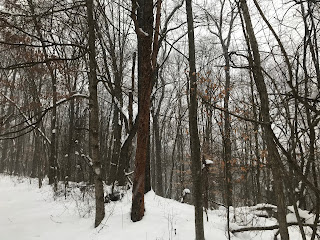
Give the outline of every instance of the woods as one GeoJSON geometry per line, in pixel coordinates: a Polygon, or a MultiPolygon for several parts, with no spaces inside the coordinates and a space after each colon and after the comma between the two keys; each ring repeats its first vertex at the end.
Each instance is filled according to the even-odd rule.
{"type": "Polygon", "coordinates": [[[29,0],[0,0],[0,173],[36,178],[40,189],[47,178],[56,195],[62,182],[66,198],[74,183],[95,188],[95,227],[99,226],[105,215],[105,196],[116,196],[125,191],[132,191],[131,221],[137,222],[143,219],[146,211],[144,195],[152,190],[159,196],[194,205],[196,240],[204,240],[204,221],[208,220],[208,211],[224,206],[227,210],[226,227],[229,237],[242,229],[232,229],[232,209],[266,203],[275,205],[277,225],[244,227],[242,231],[278,229],[281,239],[289,239],[289,226],[298,226],[302,239],[317,239],[320,214],[319,163],[319,123],[320,75],[318,39],[320,4],[314,1],[217,0],[211,1],[157,0],[89,0],[51,1],[29,0]],[[313,215],[312,223],[303,221],[299,213],[304,210],[313,215]],[[288,221],[288,214],[295,214],[295,222],[288,221]],[[109,193],[105,190],[107,185],[112,187],[109,193]]]}

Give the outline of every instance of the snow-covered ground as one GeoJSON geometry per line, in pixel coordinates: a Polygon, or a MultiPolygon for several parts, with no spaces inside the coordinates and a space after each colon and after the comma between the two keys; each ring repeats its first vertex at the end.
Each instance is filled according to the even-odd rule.
{"type": "MultiPolygon", "coordinates": [[[[37,180],[0,175],[0,240],[33,240],[37,239],[50,240],[103,240],[107,239],[120,240],[194,240],[194,210],[192,206],[156,196],[153,192],[148,193],[145,198],[146,204],[145,216],[141,222],[133,223],[130,219],[131,193],[126,194],[121,201],[106,204],[106,217],[98,228],[93,228],[94,216],[94,205],[88,192],[84,197],[79,189],[73,189],[65,200],[63,194],[57,197],[53,195],[51,187],[46,184],[39,190],[37,180]]],[[[225,210],[221,209],[208,212],[209,221],[205,221],[205,239],[227,240],[225,210]]],[[[231,228],[239,228],[240,224],[257,225],[272,225],[276,224],[275,220],[255,217],[243,208],[236,210],[236,223],[231,223],[231,228]]],[[[273,239],[274,231],[267,231],[263,232],[239,233],[230,236],[235,240],[263,239],[264,240],[273,239]]],[[[295,240],[301,239],[297,227],[290,227],[290,239],[295,240]]]]}

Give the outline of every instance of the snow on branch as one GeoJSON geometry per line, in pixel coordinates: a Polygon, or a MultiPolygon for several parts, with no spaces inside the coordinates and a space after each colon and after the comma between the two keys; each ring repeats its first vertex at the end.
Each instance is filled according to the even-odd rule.
{"type": "Polygon", "coordinates": [[[206,159],[205,162],[206,165],[211,165],[215,163],[212,161],[212,160],[206,159]]]}

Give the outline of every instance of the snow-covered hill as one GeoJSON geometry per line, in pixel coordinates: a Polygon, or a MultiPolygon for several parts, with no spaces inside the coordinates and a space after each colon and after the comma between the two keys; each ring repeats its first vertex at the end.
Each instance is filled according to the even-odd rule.
{"type": "MultiPolygon", "coordinates": [[[[133,223],[130,219],[131,193],[126,194],[121,201],[106,204],[106,216],[99,228],[93,229],[94,215],[94,205],[90,191],[84,194],[76,187],[68,193],[66,200],[62,193],[58,196],[54,196],[51,187],[46,184],[39,190],[37,180],[0,175],[0,240],[33,240],[37,239],[46,240],[103,240],[107,239],[120,240],[194,240],[194,210],[193,206],[157,196],[154,192],[148,193],[145,198],[146,204],[145,216],[141,222],[133,223]]],[[[209,221],[205,221],[205,237],[209,240],[226,240],[226,213],[224,208],[208,212],[209,221]]],[[[231,228],[239,228],[239,225],[275,225],[275,219],[270,219],[254,217],[246,208],[241,208],[235,210],[237,223],[231,223],[231,228]]],[[[231,237],[235,240],[244,240],[273,239],[274,231],[266,231],[264,232],[238,233],[231,237]]],[[[290,227],[290,239],[296,240],[301,239],[297,227],[290,227]]]]}

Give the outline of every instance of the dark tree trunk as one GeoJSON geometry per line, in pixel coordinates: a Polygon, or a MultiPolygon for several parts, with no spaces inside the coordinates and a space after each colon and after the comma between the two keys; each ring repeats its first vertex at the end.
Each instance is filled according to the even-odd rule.
{"type": "Polygon", "coordinates": [[[21,137],[17,139],[17,149],[15,157],[14,172],[17,175],[22,175],[21,168],[22,163],[21,158],[23,154],[23,149],[24,141],[25,137],[21,137]]]}
{"type": "Polygon", "coordinates": [[[197,101],[197,87],[195,53],[194,28],[193,23],[192,0],[186,0],[186,7],[188,27],[189,56],[189,64],[190,72],[189,70],[190,86],[190,93],[189,116],[190,144],[191,152],[191,165],[193,184],[194,197],[195,211],[195,224],[196,240],[204,240],[203,215],[202,183],[201,168],[200,145],[198,133],[197,118],[197,110],[198,106],[197,101]]]}
{"type": "Polygon", "coordinates": [[[150,157],[151,155],[150,159],[151,171],[151,178],[152,188],[155,192],[156,190],[156,162],[155,157],[156,159],[155,154],[155,138],[153,133],[152,138],[152,142],[150,141],[151,146],[150,147],[150,157]]]}
{"type": "MultiPolygon", "coordinates": [[[[49,172],[48,176],[49,180],[49,184],[54,184],[54,188],[56,192],[57,190],[57,181],[58,181],[57,177],[58,172],[57,159],[57,153],[56,144],[57,140],[56,135],[57,131],[56,126],[57,118],[56,120],[57,115],[57,111],[56,107],[54,107],[52,111],[51,120],[51,139],[49,163],[49,172]]],[[[53,102],[53,106],[57,106],[56,105],[57,99],[56,85],[56,81],[55,77],[53,77],[52,82],[53,102]]]]}
{"type": "Polygon", "coordinates": [[[131,130],[133,126],[133,95],[135,87],[135,70],[136,56],[136,52],[134,52],[133,55],[132,61],[131,78],[131,88],[129,94],[128,114],[129,116],[129,129],[131,130]]]}
{"type": "MultiPolygon", "coordinates": [[[[162,165],[161,150],[162,152],[161,145],[161,141],[159,125],[159,113],[160,112],[156,111],[156,114],[154,114],[153,119],[153,124],[155,148],[155,160],[156,185],[155,183],[156,189],[155,188],[157,195],[161,196],[165,195],[163,193],[163,184],[162,173],[163,175],[162,169],[162,165]]],[[[159,105],[157,110],[160,109],[160,107],[159,105]]]]}
{"type": "MultiPolygon", "coordinates": [[[[3,173],[5,168],[5,164],[7,151],[5,148],[5,146],[7,143],[7,141],[6,140],[2,140],[1,142],[2,152],[1,150],[0,167],[0,173],[3,173]]],[[[0,117],[4,116],[5,112],[5,104],[1,104],[0,113],[0,117]]],[[[3,91],[5,96],[6,94],[7,96],[8,89],[10,89],[6,86],[5,85],[4,91],[3,91]]],[[[1,125],[2,123],[2,118],[1,120],[1,125]]]]}
{"type": "Polygon", "coordinates": [[[41,140],[39,135],[38,132],[35,131],[33,137],[34,135],[34,151],[32,161],[31,175],[31,178],[33,178],[37,177],[38,166],[38,162],[40,158],[40,140],[41,140]]]}
{"type": "Polygon", "coordinates": [[[96,207],[95,224],[95,228],[99,225],[103,219],[105,215],[104,202],[104,198],[103,185],[101,173],[101,165],[99,153],[99,109],[97,94],[97,82],[96,63],[95,40],[95,36],[93,10],[93,0],[87,0],[86,3],[87,8],[88,34],[89,56],[89,65],[90,69],[89,76],[89,136],[90,143],[89,148],[89,153],[92,160],[94,173],[95,195],[96,207]]]}
{"type": "MultiPolygon", "coordinates": [[[[210,165],[206,164],[204,157],[203,159],[203,163],[205,167],[202,170],[203,178],[203,182],[204,200],[204,207],[207,211],[209,207],[209,166],[210,165]]],[[[207,222],[208,220],[208,215],[207,217],[207,222]]]]}
{"type": "MultiPolygon", "coordinates": [[[[150,100],[152,85],[152,64],[151,60],[152,50],[153,17],[153,0],[146,0],[144,1],[139,1],[139,23],[144,23],[138,26],[143,30],[142,34],[137,32],[139,48],[138,57],[138,107],[139,117],[137,135],[137,146],[135,160],[135,170],[133,184],[133,191],[131,215],[131,220],[135,222],[141,220],[144,215],[144,203],[145,181],[146,164],[148,152],[149,131],[150,119],[150,100]]],[[[136,4],[136,2],[132,0],[132,4],[136,4]]],[[[139,29],[135,30],[139,32],[139,29]]]]}
{"type": "Polygon", "coordinates": [[[286,216],[286,209],[284,191],[282,181],[283,181],[282,176],[281,167],[281,158],[275,143],[273,139],[273,131],[271,128],[270,118],[269,101],[268,96],[267,89],[262,71],[260,55],[258,45],[252,25],[251,19],[246,1],[247,0],[241,0],[241,6],[248,36],[248,41],[252,49],[252,57],[250,65],[252,69],[253,74],[256,86],[259,93],[261,106],[261,112],[262,120],[264,123],[262,126],[263,129],[268,152],[267,158],[270,164],[273,176],[277,207],[278,207],[278,214],[279,230],[282,240],[289,240],[289,236],[287,227],[286,216]]]}
{"type": "Polygon", "coordinates": [[[255,204],[257,204],[261,202],[261,194],[260,177],[261,173],[260,172],[261,164],[259,150],[259,141],[258,134],[259,126],[257,122],[259,120],[258,117],[258,112],[255,100],[254,91],[253,86],[254,88],[253,82],[252,75],[250,75],[251,99],[253,107],[253,117],[256,122],[253,123],[254,137],[254,143],[255,141],[254,147],[254,151],[256,163],[256,173],[255,175],[256,189],[255,204]]]}
{"type": "MultiPolygon", "coordinates": [[[[150,191],[151,189],[151,175],[150,166],[151,168],[150,163],[150,134],[148,138],[147,149],[147,156],[146,160],[145,175],[145,188],[144,193],[146,193],[150,191]]],[[[149,134],[150,132],[150,127],[149,129],[149,134]]]]}
{"type": "Polygon", "coordinates": [[[231,129],[229,109],[230,87],[230,79],[231,81],[230,72],[230,62],[228,50],[228,47],[224,45],[222,40],[222,43],[225,61],[225,78],[226,76],[225,86],[224,109],[225,109],[224,116],[224,133],[223,137],[224,149],[225,174],[226,188],[226,195],[225,197],[227,206],[232,206],[232,183],[231,160],[231,129]]]}
{"type": "MultiPolygon", "coordinates": [[[[108,182],[109,184],[113,184],[116,179],[117,181],[117,172],[119,164],[120,151],[121,147],[121,135],[122,127],[121,123],[119,110],[117,104],[118,103],[115,103],[113,119],[112,127],[113,131],[112,137],[113,141],[113,145],[111,162],[110,169],[109,181],[108,182]]],[[[115,91],[117,94],[118,95],[118,91],[115,91]]]]}
{"type": "Polygon", "coordinates": [[[161,81],[161,95],[158,102],[157,106],[153,115],[153,128],[154,132],[155,152],[155,158],[156,184],[156,193],[160,196],[164,196],[163,179],[162,160],[161,153],[162,155],[161,135],[162,135],[160,130],[159,121],[161,106],[164,98],[165,90],[165,84],[164,80],[162,76],[158,76],[158,70],[156,75],[155,73],[155,80],[156,82],[159,78],[161,81]]]}
{"type": "Polygon", "coordinates": [[[71,180],[71,178],[72,170],[71,172],[72,161],[74,158],[75,147],[74,149],[75,143],[74,134],[75,128],[74,124],[75,118],[75,106],[74,99],[71,99],[69,105],[69,129],[68,142],[67,155],[68,153],[66,166],[65,181],[67,182],[71,180]]]}
{"type": "Polygon", "coordinates": [[[132,142],[136,134],[138,126],[138,115],[136,120],[137,121],[133,124],[128,136],[127,137],[121,148],[120,155],[120,159],[118,171],[118,176],[119,184],[120,186],[124,186],[126,181],[126,177],[125,172],[126,171],[130,168],[129,167],[130,158],[132,150],[131,151],[132,146],[132,142]]]}

